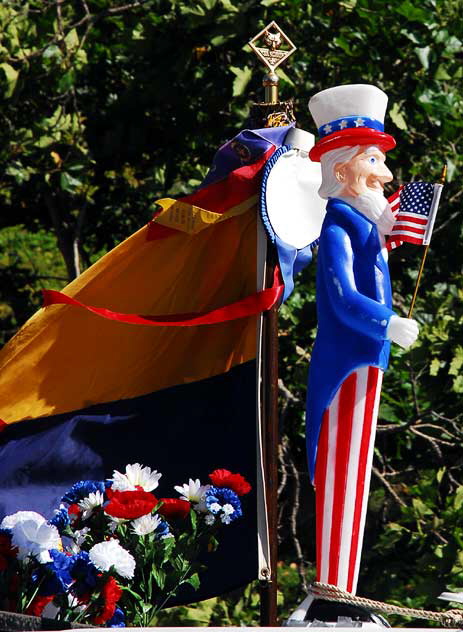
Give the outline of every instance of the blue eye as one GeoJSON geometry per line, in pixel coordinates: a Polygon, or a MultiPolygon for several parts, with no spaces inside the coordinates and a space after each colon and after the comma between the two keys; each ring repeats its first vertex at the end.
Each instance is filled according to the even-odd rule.
{"type": "Polygon", "coordinates": [[[368,161],[371,165],[375,165],[377,161],[377,159],[373,156],[371,156],[368,160],[368,161]]]}

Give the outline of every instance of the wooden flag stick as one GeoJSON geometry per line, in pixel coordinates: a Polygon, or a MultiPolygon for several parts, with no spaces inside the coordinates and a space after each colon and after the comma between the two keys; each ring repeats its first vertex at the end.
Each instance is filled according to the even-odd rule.
{"type": "MultiPolygon", "coordinates": [[[[278,519],[278,448],[279,444],[278,393],[278,306],[274,307],[263,315],[262,360],[262,428],[264,460],[264,476],[269,544],[269,565],[267,577],[261,581],[260,592],[260,626],[273,627],[278,626],[277,607],[278,519]]],[[[251,110],[252,128],[275,127],[288,124],[294,121],[294,116],[292,102],[280,102],[278,92],[278,77],[275,69],[288,58],[296,49],[293,43],[275,22],[271,22],[249,42],[251,48],[268,71],[262,80],[265,91],[265,101],[254,105],[251,110]]],[[[266,262],[266,288],[272,282],[274,269],[277,264],[276,250],[268,243],[266,262]]]]}
{"type": "MultiPolygon", "coordinates": [[[[413,311],[415,304],[422,275],[427,255],[429,249],[429,245],[430,244],[426,245],[423,253],[420,267],[416,283],[414,292],[408,314],[408,318],[412,318],[413,311]]],[[[445,183],[447,170],[447,166],[445,164],[441,174],[440,182],[442,185],[445,183]]]]}

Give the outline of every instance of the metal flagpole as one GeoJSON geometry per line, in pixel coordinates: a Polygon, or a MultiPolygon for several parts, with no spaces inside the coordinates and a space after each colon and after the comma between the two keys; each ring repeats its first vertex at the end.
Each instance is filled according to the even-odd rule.
{"type": "MultiPolygon", "coordinates": [[[[408,318],[411,318],[413,313],[414,308],[423,271],[427,255],[429,248],[429,242],[425,247],[422,257],[420,268],[418,274],[414,292],[408,314],[408,318]]],[[[444,164],[441,175],[440,182],[441,186],[445,184],[447,170],[447,166],[444,164]]]]}
{"type": "MultiPolygon", "coordinates": [[[[274,307],[262,316],[260,338],[260,375],[258,376],[260,409],[259,416],[261,421],[260,436],[262,440],[264,501],[266,517],[266,527],[268,534],[266,567],[260,570],[261,591],[260,622],[262,626],[277,626],[277,594],[278,528],[277,496],[278,484],[278,452],[279,438],[278,413],[278,306],[274,307]]],[[[251,110],[252,128],[273,127],[287,125],[295,121],[292,102],[280,102],[278,96],[278,76],[274,70],[297,49],[275,22],[271,22],[249,42],[250,47],[267,68],[268,72],[263,79],[263,85],[265,89],[264,102],[254,104],[251,110]]],[[[269,245],[261,229],[261,242],[266,249],[265,262],[263,258],[265,287],[272,286],[274,270],[277,260],[275,249],[269,245]]]]}

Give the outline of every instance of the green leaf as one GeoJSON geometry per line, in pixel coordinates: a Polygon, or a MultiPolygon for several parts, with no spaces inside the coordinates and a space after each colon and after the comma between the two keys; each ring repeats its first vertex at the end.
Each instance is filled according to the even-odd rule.
{"type": "Polygon", "coordinates": [[[462,508],[463,504],[463,486],[459,486],[456,491],[455,495],[454,496],[454,501],[453,505],[455,510],[459,510],[462,508]]]}
{"type": "Polygon", "coordinates": [[[427,515],[433,515],[433,511],[419,498],[415,498],[412,500],[412,504],[416,514],[419,518],[422,518],[427,515]]]}
{"type": "Polygon", "coordinates": [[[447,80],[451,79],[451,77],[443,64],[440,64],[435,74],[435,79],[438,80],[447,80]]]}
{"type": "Polygon", "coordinates": [[[448,158],[447,158],[446,162],[447,166],[447,182],[452,182],[456,173],[457,169],[455,162],[448,158]]]}
{"type": "Polygon", "coordinates": [[[395,9],[395,11],[406,18],[411,21],[424,22],[424,23],[429,22],[429,12],[416,5],[419,3],[413,3],[408,0],[405,0],[400,6],[395,9]]]}
{"type": "Polygon", "coordinates": [[[163,570],[159,568],[153,567],[151,571],[152,574],[160,590],[164,588],[166,580],[166,572],[163,570]]]}
{"type": "Polygon", "coordinates": [[[189,584],[196,590],[198,590],[200,586],[200,580],[199,575],[196,573],[187,579],[186,579],[184,583],[188,583],[189,584]]]}
{"type": "Polygon", "coordinates": [[[60,175],[60,185],[62,189],[69,192],[74,193],[76,189],[82,186],[82,182],[67,172],[62,172],[60,175]]]}
{"type": "Polygon", "coordinates": [[[231,65],[230,69],[235,76],[233,83],[233,97],[241,96],[244,92],[252,76],[252,69],[248,67],[240,68],[232,66],[231,65]]]}
{"type": "Polygon", "coordinates": [[[432,376],[436,376],[438,373],[441,367],[441,362],[439,358],[433,358],[430,364],[429,369],[429,374],[432,376]]]}
{"type": "Polygon", "coordinates": [[[61,59],[62,57],[62,53],[59,47],[55,44],[51,44],[43,51],[42,55],[43,59],[61,59]]]}
{"type": "Polygon", "coordinates": [[[440,467],[436,474],[436,479],[438,483],[441,483],[444,475],[446,471],[446,467],[442,467],[441,469],[440,467]]]}
{"type": "Polygon", "coordinates": [[[394,103],[389,113],[390,116],[395,125],[400,129],[407,130],[408,128],[405,118],[400,109],[399,103],[394,103]]]}
{"type": "Polygon", "coordinates": [[[60,93],[64,93],[68,91],[73,85],[75,80],[75,72],[73,68],[72,68],[62,75],[58,82],[58,90],[60,93]]]}
{"type": "Polygon", "coordinates": [[[293,81],[280,66],[278,69],[278,73],[281,79],[287,83],[294,88],[296,87],[294,82],[293,81]]]}
{"type": "Polygon", "coordinates": [[[452,386],[452,390],[456,393],[463,393],[463,376],[459,374],[454,380],[452,386]]]}
{"type": "Polygon", "coordinates": [[[455,350],[455,354],[450,364],[449,371],[448,370],[449,375],[457,376],[460,374],[460,370],[463,365],[463,347],[457,346],[455,350]]]}
{"type": "Polygon", "coordinates": [[[431,50],[432,49],[428,46],[421,48],[416,48],[415,51],[424,69],[427,70],[429,69],[429,57],[431,50]]]}
{"type": "Polygon", "coordinates": [[[78,47],[79,45],[79,38],[76,29],[74,29],[76,28],[72,29],[67,33],[65,37],[65,41],[67,49],[71,51],[78,47]]]}
{"type": "Polygon", "coordinates": [[[352,56],[353,54],[352,46],[349,40],[347,40],[344,36],[341,36],[333,38],[333,43],[342,49],[347,55],[352,56]]]}
{"type": "Polygon", "coordinates": [[[197,525],[197,515],[195,511],[194,510],[190,510],[189,517],[190,519],[193,532],[193,534],[196,533],[197,525]]]}
{"type": "Polygon", "coordinates": [[[231,13],[235,13],[239,12],[239,8],[230,1],[232,0],[220,0],[220,4],[222,5],[224,11],[230,12],[231,13]]]}
{"type": "Polygon", "coordinates": [[[346,9],[347,12],[351,12],[355,8],[357,4],[357,0],[342,0],[339,4],[346,9]]]}
{"type": "Polygon", "coordinates": [[[6,79],[7,86],[4,92],[4,96],[8,99],[12,96],[16,86],[19,74],[20,73],[14,69],[9,63],[4,62],[0,64],[0,67],[6,79]]]}

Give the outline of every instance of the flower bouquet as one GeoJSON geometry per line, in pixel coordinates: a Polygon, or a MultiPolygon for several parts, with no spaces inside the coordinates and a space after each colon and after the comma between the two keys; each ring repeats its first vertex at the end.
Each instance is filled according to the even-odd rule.
{"type": "Polygon", "coordinates": [[[60,506],[49,520],[34,511],[21,511],[5,517],[0,525],[0,609],[40,616],[44,615],[64,621],[86,623],[111,627],[125,627],[125,620],[133,626],[148,626],[159,610],[187,583],[197,591],[200,581],[198,573],[202,568],[198,558],[202,552],[216,550],[219,531],[242,516],[241,497],[249,492],[251,487],[244,477],[224,469],[217,469],[209,475],[210,483],[203,485],[197,479],[176,487],[179,498],[159,498],[152,493],[158,486],[161,473],[136,463],[126,466],[125,474],[115,471],[111,479],[104,481],[79,481],[62,498],[60,506]]]}

